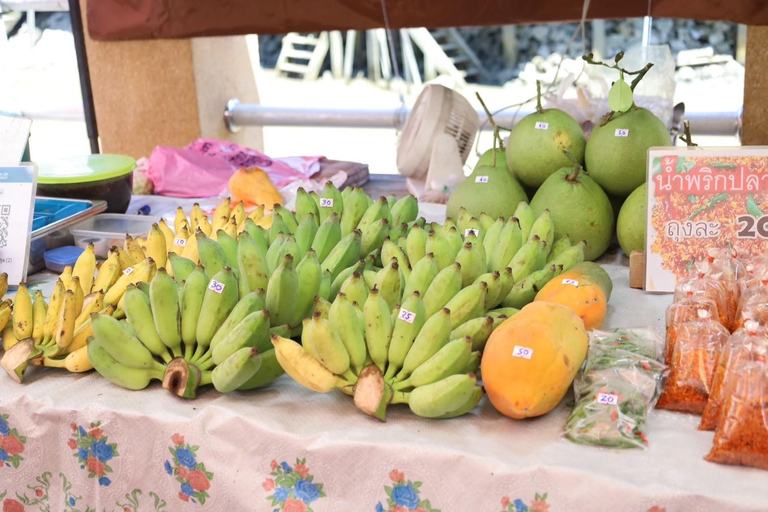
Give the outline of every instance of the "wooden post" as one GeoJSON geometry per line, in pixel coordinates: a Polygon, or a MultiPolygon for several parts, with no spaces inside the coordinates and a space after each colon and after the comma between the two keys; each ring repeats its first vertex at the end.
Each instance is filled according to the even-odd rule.
{"type": "Polygon", "coordinates": [[[746,59],[742,138],[742,145],[768,145],[768,26],[749,26],[746,48],[746,59]]]}

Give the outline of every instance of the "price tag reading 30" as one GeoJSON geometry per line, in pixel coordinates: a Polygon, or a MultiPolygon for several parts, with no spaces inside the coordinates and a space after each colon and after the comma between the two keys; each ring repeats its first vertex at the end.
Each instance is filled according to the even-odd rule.
{"type": "Polygon", "coordinates": [[[478,176],[475,178],[475,182],[478,183],[488,183],[489,179],[489,177],[487,176],[478,176]]]}
{"type": "Polygon", "coordinates": [[[616,129],[615,132],[615,137],[628,137],[629,135],[629,129],[616,129]]]}
{"type": "Polygon", "coordinates": [[[470,234],[474,234],[475,236],[479,236],[479,230],[474,228],[469,228],[465,230],[464,236],[465,238],[469,236],[470,234]]]}
{"type": "Polygon", "coordinates": [[[533,349],[525,347],[519,346],[514,346],[512,357],[518,357],[527,359],[531,359],[533,353],[533,349]]]}
{"type": "Polygon", "coordinates": [[[598,403],[602,404],[611,405],[617,405],[618,401],[618,395],[611,393],[599,393],[597,399],[598,403]]]}
{"type": "Polygon", "coordinates": [[[174,241],[174,246],[182,247],[186,247],[187,243],[187,240],[183,238],[175,238],[174,241]]]}
{"type": "Polygon", "coordinates": [[[334,205],[334,200],[331,198],[320,198],[320,207],[327,208],[332,208],[334,205]]]}
{"type": "Polygon", "coordinates": [[[225,284],[219,282],[215,280],[211,280],[209,284],[208,289],[220,294],[223,292],[225,288],[225,284]]]}
{"type": "Polygon", "coordinates": [[[415,321],[416,315],[416,314],[405,309],[401,308],[399,312],[398,318],[410,324],[411,324],[415,321]]]}
{"type": "Polygon", "coordinates": [[[547,130],[548,128],[548,123],[546,122],[536,122],[535,125],[535,129],[540,130],[547,130]]]}

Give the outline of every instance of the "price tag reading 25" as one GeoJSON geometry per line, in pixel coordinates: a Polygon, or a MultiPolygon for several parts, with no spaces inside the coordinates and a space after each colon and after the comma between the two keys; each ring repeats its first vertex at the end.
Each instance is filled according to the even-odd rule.
{"type": "Polygon", "coordinates": [[[415,313],[401,308],[399,312],[398,317],[399,319],[411,324],[415,321],[416,315],[415,313]]]}
{"type": "Polygon", "coordinates": [[[517,357],[524,358],[530,360],[533,353],[533,349],[521,346],[514,346],[512,356],[517,357]]]}
{"type": "Polygon", "coordinates": [[[226,285],[215,280],[211,280],[209,284],[208,289],[217,293],[220,294],[224,291],[226,285]]]}

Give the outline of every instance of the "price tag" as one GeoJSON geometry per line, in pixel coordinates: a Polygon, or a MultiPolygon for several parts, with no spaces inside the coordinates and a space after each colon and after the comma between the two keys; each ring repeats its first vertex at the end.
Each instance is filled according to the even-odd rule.
{"type": "Polygon", "coordinates": [[[525,347],[519,346],[514,346],[512,357],[518,357],[527,359],[531,359],[533,353],[533,349],[525,347]]]}
{"type": "Polygon", "coordinates": [[[412,324],[416,318],[416,314],[405,309],[401,308],[399,312],[398,318],[410,324],[412,324]]]}
{"type": "MultiPolygon", "coordinates": [[[[15,167],[0,167],[0,271],[7,273],[9,285],[13,287],[20,282],[26,280],[29,256],[35,198],[37,169],[33,164],[15,167]]],[[[3,134],[0,128],[0,160],[4,159],[2,139],[3,134]]]]}
{"type": "Polygon", "coordinates": [[[562,284],[575,286],[577,287],[579,286],[579,282],[578,280],[570,279],[563,279],[562,282],[562,284]]]}
{"type": "Polygon", "coordinates": [[[128,275],[132,274],[134,270],[134,268],[132,267],[127,267],[123,272],[123,274],[128,275]]]}
{"type": "Polygon", "coordinates": [[[220,294],[224,291],[226,285],[215,280],[211,280],[209,284],[208,289],[220,294]]]}
{"type": "Polygon", "coordinates": [[[535,125],[535,129],[540,130],[547,130],[548,128],[548,123],[546,122],[536,122],[535,125]]]}
{"type": "Polygon", "coordinates": [[[320,198],[320,207],[327,208],[332,208],[334,205],[334,200],[331,198],[320,198]]]}
{"type": "Polygon", "coordinates": [[[479,230],[478,230],[474,228],[469,228],[465,230],[464,236],[465,238],[469,236],[470,234],[474,234],[475,236],[479,236],[479,230]]]}
{"type": "Polygon", "coordinates": [[[615,136],[618,137],[628,137],[629,135],[629,129],[616,129],[615,132],[615,136]]]}
{"type": "Polygon", "coordinates": [[[597,402],[601,404],[612,405],[617,405],[618,401],[618,395],[611,393],[599,393],[597,402]]]}
{"type": "Polygon", "coordinates": [[[182,247],[186,247],[187,241],[186,239],[182,238],[175,238],[174,241],[174,246],[182,247]]]}
{"type": "Polygon", "coordinates": [[[478,176],[475,178],[475,182],[478,183],[488,183],[489,179],[489,177],[487,176],[478,176]]]}

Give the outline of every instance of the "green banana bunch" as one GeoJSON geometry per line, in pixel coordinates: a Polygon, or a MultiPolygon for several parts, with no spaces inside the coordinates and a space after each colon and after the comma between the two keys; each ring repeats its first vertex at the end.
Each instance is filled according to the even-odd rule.
{"type": "Polygon", "coordinates": [[[421,296],[418,292],[414,292],[410,297],[406,298],[401,307],[394,323],[388,354],[388,364],[384,379],[389,380],[393,379],[401,368],[417,336],[426,322],[426,311],[421,296]]]}
{"type": "Polygon", "coordinates": [[[261,353],[261,364],[256,373],[243,383],[237,389],[243,391],[260,388],[268,385],[285,373],[285,372],[278,362],[275,349],[273,348],[261,353]]]}
{"type": "MultiPolygon", "coordinates": [[[[358,309],[347,297],[345,293],[341,292],[329,308],[328,315],[328,321],[332,330],[338,334],[345,348],[349,358],[352,371],[355,375],[359,375],[365,365],[367,354],[366,342],[364,335],[364,325],[363,318],[358,309]]],[[[310,342],[312,346],[316,346],[315,342],[310,342]]],[[[318,319],[322,320],[322,316],[318,315],[318,319]]]]}
{"type": "Polygon", "coordinates": [[[294,257],[288,253],[284,258],[280,265],[270,277],[268,287],[266,293],[266,307],[270,312],[272,316],[272,320],[275,325],[280,325],[289,323],[293,318],[293,311],[296,305],[298,299],[299,289],[298,274],[294,265],[294,257]]]}
{"type": "Polygon", "coordinates": [[[260,353],[258,349],[254,347],[244,347],[231,354],[213,369],[211,377],[213,386],[221,393],[228,393],[239,388],[255,375],[261,367],[262,361],[260,353]]]}
{"type": "Polygon", "coordinates": [[[518,219],[522,232],[522,242],[527,241],[531,232],[532,227],[536,219],[535,213],[534,212],[527,202],[521,201],[515,211],[513,216],[518,219]]]}
{"type": "Polygon", "coordinates": [[[127,321],[134,329],[139,339],[154,355],[162,358],[164,362],[168,363],[172,358],[167,346],[163,341],[157,331],[154,321],[149,297],[133,284],[131,284],[127,287],[124,297],[124,304],[127,321]]]}
{"type": "Polygon", "coordinates": [[[415,368],[411,373],[409,377],[393,384],[393,389],[397,391],[424,386],[437,382],[451,375],[459,373],[470,363],[473,342],[471,338],[465,337],[452,340],[444,345],[434,354],[415,368]]]}
{"type": "Polygon", "coordinates": [[[181,345],[182,341],[181,334],[181,310],[179,302],[179,290],[175,280],[169,276],[165,269],[160,268],[150,283],[150,291],[149,298],[156,331],[162,341],[171,351],[177,357],[182,355],[181,345]]]}
{"type": "Polygon", "coordinates": [[[195,350],[198,320],[203,305],[203,301],[206,289],[208,287],[210,280],[202,266],[197,266],[184,283],[183,287],[182,298],[181,334],[184,347],[184,353],[187,360],[191,359],[195,350]]]}
{"type": "Polygon", "coordinates": [[[462,280],[461,275],[461,265],[458,263],[454,263],[439,271],[428,287],[423,298],[427,316],[431,316],[447,305],[448,303],[461,289],[462,280]]]}
{"type": "Polygon", "coordinates": [[[87,352],[89,360],[98,373],[111,382],[121,387],[133,390],[140,390],[146,388],[153,379],[162,380],[165,368],[158,363],[149,368],[140,369],[122,364],[106,349],[107,343],[103,337],[95,336],[87,342],[87,352]]]}
{"type": "Polygon", "coordinates": [[[322,270],[320,264],[314,251],[309,249],[304,257],[296,267],[296,273],[298,281],[298,288],[296,301],[293,307],[293,312],[288,323],[293,327],[300,326],[303,319],[309,315],[314,304],[314,298],[319,293],[322,279],[322,270]]]}
{"type": "Polygon", "coordinates": [[[406,253],[412,267],[416,265],[427,253],[426,250],[426,246],[428,239],[428,232],[418,225],[415,225],[410,228],[406,237],[406,253]]]}
{"type": "Polygon", "coordinates": [[[357,228],[365,213],[369,206],[368,197],[365,193],[362,188],[358,188],[350,189],[348,186],[344,191],[351,190],[344,199],[343,213],[340,220],[341,232],[342,236],[348,235],[357,228]]]}
{"type": "Polygon", "coordinates": [[[341,218],[344,210],[344,202],[340,192],[330,181],[327,181],[320,196],[319,205],[319,219],[322,224],[332,213],[336,213],[340,219],[341,218]]]}
{"type": "Polygon", "coordinates": [[[360,259],[361,251],[361,239],[362,235],[360,230],[356,229],[351,233],[343,238],[330,252],[322,263],[322,270],[330,270],[332,278],[337,277],[341,271],[353,265],[360,259]]]}
{"type": "Polygon", "coordinates": [[[341,228],[339,222],[339,215],[333,212],[321,223],[316,233],[313,241],[310,247],[316,252],[319,262],[322,264],[330,253],[340,242],[342,235],[341,228]]]}
{"type": "Polygon", "coordinates": [[[522,229],[519,220],[515,217],[511,217],[505,224],[501,230],[496,245],[486,252],[488,260],[487,271],[500,271],[509,266],[511,261],[523,245],[522,229]]]}
{"type": "Polygon", "coordinates": [[[196,329],[196,336],[197,348],[193,360],[203,355],[209,346],[215,333],[238,302],[238,284],[230,267],[224,267],[221,271],[214,275],[205,291],[196,329]]]}
{"type": "Polygon", "coordinates": [[[436,418],[451,417],[460,411],[465,411],[469,404],[473,404],[469,411],[477,404],[482,396],[482,388],[476,386],[477,380],[476,376],[472,374],[455,374],[433,383],[418,387],[409,393],[408,400],[409,407],[414,414],[427,418],[436,418]],[[480,390],[479,398],[477,390],[480,390]]]}
{"type": "Polygon", "coordinates": [[[297,195],[295,204],[296,216],[298,219],[302,219],[306,218],[308,214],[312,214],[316,222],[319,222],[319,212],[317,203],[314,200],[302,186],[297,191],[297,195]]]}

